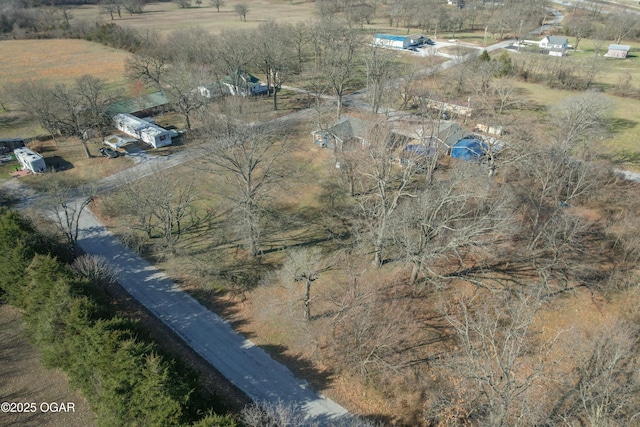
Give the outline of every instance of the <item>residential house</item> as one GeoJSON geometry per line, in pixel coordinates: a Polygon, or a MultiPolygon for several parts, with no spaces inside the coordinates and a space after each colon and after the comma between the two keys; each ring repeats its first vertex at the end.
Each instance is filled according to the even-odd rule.
{"type": "Polygon", "coordinates": [[[112,117],[120,113],[137,114],[143,114],[142,112],[148,114],[153,111],[163,108],[169,104],[169,100],[162,91],[152,93],[136,97],[127,99],[111,104],[107,109],[106,113],[112,117]]]}
{"type": "Polygon", "coordinates": [[[626,58],[628,55],[631,47],[629,45],[625,45],[611,44],[608,49],[608,50],[607,54],[603,55],[606,57],[619,58],[626,58]]]}
{"type": "Polygon", "coordinates": [[[469,137],[470,133],[469,131],[456,123],[451,122],[448,126],[443,126],[439,131],[437,137],[437,141],[443,146],[443,150],[446,150],[447,154],[451,155],[452,149],[457,142],[465,138],[469,137]]]}
{"type": "Polygon", "coordinates": [[[366,139],[363,137],[366,125],[363,121],[353,118],[344,118],[344,119],[325,130],[317,130],[312,132],[312,138],[314,143],[323,147],[334,149],[337,151],[345,151],[356,146],[366,146],[366,139]]]}
{"type": "Polygon", "coordinates": [[[248,72],[242,71],[238,71],[232,76],[226,76],[221,82],[229,91],[230,95],[237,95],[245,97],[249,96],[268,95],[269,89],[266,84],[261,83],[259,79],[248,72]]]}
{"type": "Polygon", "coordinates": [[[568,38],[559,36],[546,36],[538,43],[541,50],[547,53],[552,56],[564,56],[569,48],[568,38]]]}
{"type": "Polygon", "coordinates": [[[155,148],[166,146],[172,144],[171,137],[172,133],[170,131],[158,126],[151,121],[139,118],[130,114],[122,113],[113,117],[114,124],[116,128],[130,136],[139,139],[155,148]]]}

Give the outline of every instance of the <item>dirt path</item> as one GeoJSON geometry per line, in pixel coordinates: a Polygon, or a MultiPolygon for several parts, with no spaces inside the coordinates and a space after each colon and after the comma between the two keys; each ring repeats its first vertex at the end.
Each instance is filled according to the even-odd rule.
{"type": "Polygon", "coordinates": [[[96,425],[95,417],[85,399],[69,385],[66,375],[57,369],[48,369],[43,365],[38,351],[26,338],[27,333],[19,310],[7,305],[0,305],[0,403],[2,407],[0,413],[0,426],[41,427],[53,426],[78,427],[92,427],[96,425]],[[65,406],[64,412],[59,411],[62,402],[65,406]],[[9,409],[17,412],[7,412],[7,403],[9,403],[9,409]],[[25,403],[29,412],[25,412],[25,403]]]}

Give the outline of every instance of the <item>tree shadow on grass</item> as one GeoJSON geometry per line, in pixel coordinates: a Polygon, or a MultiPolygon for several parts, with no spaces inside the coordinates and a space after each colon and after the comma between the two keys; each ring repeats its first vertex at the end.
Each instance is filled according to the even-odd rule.
{"type": "Polygon", "coordinates": [[[620,150],[610,154],[602,156],[611,162],[615,165],[629,165],[640,166],[640,151],[620,150]]]}
{"type": "Polygon", "coordinates": [[[622,118],[611,118],[611,130],[615,133],[621,132],[627,130],[635,128],[639,124],[636,121],[622,118]]]}
{"type": "Polygon", "coordinates": [[[274,344],[269,344],[259,346],[263,349],[275,360],[288,367],[296,377],[304,379],[311,385],[314,390],[320,391],[329,387],[332,382],[333,373],[329,370],[320,370],[310,361],[298,355],[287,354],[288,349],[286,346],[274,344]]]}
{"type": "Polygon", "coordinates": [[[55,171],[60,171],[74,169],[74,164],[66,160],[59,156],[52,156],[44,159],[48,169],[55,171]]]}

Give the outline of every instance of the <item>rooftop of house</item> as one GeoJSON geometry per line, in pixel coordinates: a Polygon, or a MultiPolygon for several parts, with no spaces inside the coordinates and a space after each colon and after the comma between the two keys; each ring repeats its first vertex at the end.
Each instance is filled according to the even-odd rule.
{"type": "Polygon", "coordinates": [[[131,98],[116,102],[110,105],[107,110],[107,113],[111,116],[121,113],[133,113],[146,110],[168,104],[169,100],[163,92],[159,91],[138,97],[131,98]]]}
{"type": "Polygon", "coordinates": [[[411,37],[409,36],[392,35],[388,34],[377,34],[376,33],[375,38],[380,39],[389,40],[400,41],[404,41],[407,37],[411,37]]]}
{"type": "Polygon", "coordinates": [[[608,48],[610,50],[618,50],[629,51],[631,47],[632,46],[626,45],[611,44],[608,48]]]}
{"type": "Polygon", "coordinates": [[[260,80],[258,78],[247,72],[238,70],[234,75],[234,78],[228,75],[224,77],[223,82],[225,83],[232,84],[245,83],[249,85],[254,85],[259,84],[260,80]]]}
{"type": "Polygon", "coordinates": [[[560,45],[567,44],[568,42],[568,38],[560,36],[546,36],[546,37],[542,39],[542,41],[547,40],[549,44],[560,45]]]}

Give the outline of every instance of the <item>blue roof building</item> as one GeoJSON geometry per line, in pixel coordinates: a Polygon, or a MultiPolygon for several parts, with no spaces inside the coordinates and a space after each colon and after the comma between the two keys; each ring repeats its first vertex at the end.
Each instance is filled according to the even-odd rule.
{"type": "Polygon", "coordinates": [[[405,36],[385,34],[375,34],[374,44],[386,47],[402,49],[407,49],[411,47],[420,47],[426,44],[432,44],[433,42],[427,37],[420,35],[409,35],[405,36]]]}
{"type": "Polygon", "coordinates": [[[479,162],[485,155],[489,149],[488,145],[483,141],[476,137],[468,137],[458,141],[451,149],[451,157],[461,159],[466,161],[479,162]]]}

